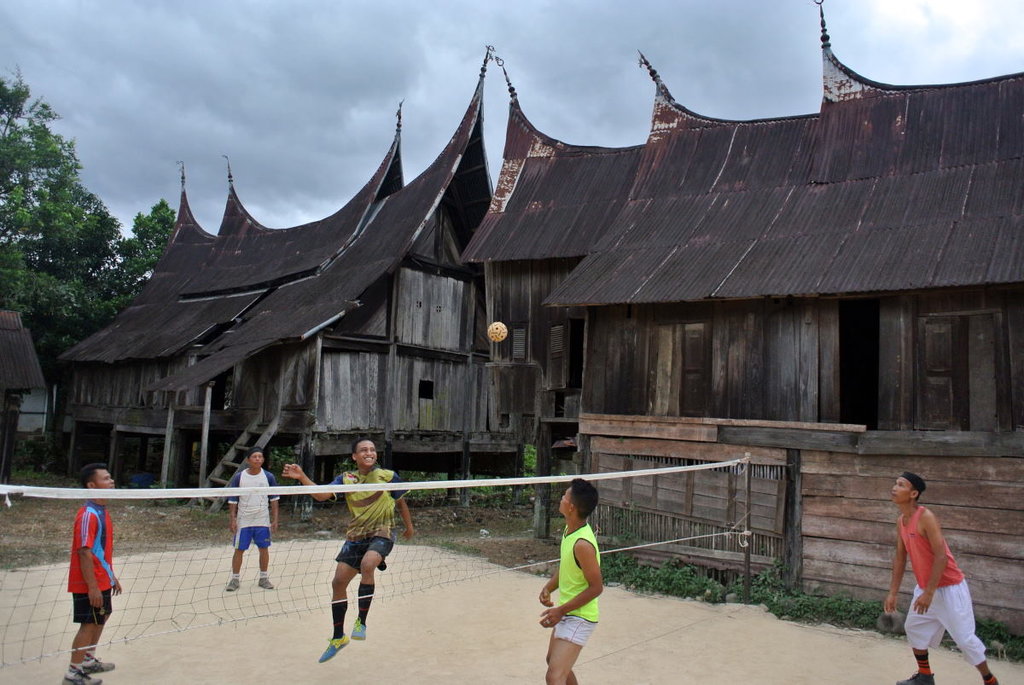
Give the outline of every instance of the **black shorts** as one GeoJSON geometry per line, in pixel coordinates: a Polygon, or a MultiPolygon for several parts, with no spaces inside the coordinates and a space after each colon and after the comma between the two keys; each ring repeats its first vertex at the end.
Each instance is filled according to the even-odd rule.
{"type": "Polygon", "coordinates": [[[78,623],[103,625],[112,612],[111,589],[102,591],[103,603],[102,607],[98,608],[93,607],[90,603],[88,593],[73,593],[73,622],[78,623]]]}
{"type": "Polygon", "coordinates": [[[345,542],[342,549],[335,560],[340,563],[344,563],[356,569],[360,569],[363,556],[370,551],[378,552],[383,559],[390,553],[394,545],[394,541],[388,538],[377,536],[361,540],[345,542]]]}

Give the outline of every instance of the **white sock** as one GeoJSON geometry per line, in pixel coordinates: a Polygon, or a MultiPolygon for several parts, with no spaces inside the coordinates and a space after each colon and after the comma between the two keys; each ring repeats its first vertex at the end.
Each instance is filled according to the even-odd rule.
{"type": "Polygon", "coordinates": [[[265,578],[269,578],[269,575],[267,571],[260,571],[258,576],[262,579],[265,578]]]}
{"type": "Polygon", "coordinates": [[[240,579],[240,574],[238,574],[232,573],[231,576],[232,579],[240,579]]]}

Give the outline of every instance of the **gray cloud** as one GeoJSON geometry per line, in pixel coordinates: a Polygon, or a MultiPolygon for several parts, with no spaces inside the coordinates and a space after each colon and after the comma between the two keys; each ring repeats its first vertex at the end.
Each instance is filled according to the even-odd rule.
{"type": "MultiPolygon", "coordinates": [[[[403,155],[407,180],[419,173],[446,144],[468,103],[487,44],[493,44],[504,61],[528,116],[548,135],[578,144],[616,146],[642,143],[646,135],[654,86],[635,63],[638,48],[653,62],[677,100],[697,112],[714,117],[748,119],[814,112],[821,98],[818,14],[811,0],[561,1],[524,0],[514,3],[444,0],[425,2],[134,2],[127,0],[6,0],[0,7],[0,70],[21,69],[34,94],[49,101],[63,117],[57,130],[76,141],[86,183],[125,225],[161,198],[178,202],[177,159],[187,162],[189,203],[206,230],[217,231],[226,193],[224,154],[229,155],[239,194],[258,221],[276,228],[324,217],[346,202],[374,171],[393,138],[397,102],[404,100],[403,155]]],[[[835,53],[855,70],[872,79],[896,83],[952,82],[994,76],[1024,69],[1024,47],[1007,36],[1007,27],[1024,25],[1024,10],[992,0],[964,3],[912,0],[894,5],[880,0],[827,0],[825,7],[835,53]]],[[[485,123],[492,178],[500,167],[508,98],[500,71],[491,64],[486,88],[485,123]]]]}

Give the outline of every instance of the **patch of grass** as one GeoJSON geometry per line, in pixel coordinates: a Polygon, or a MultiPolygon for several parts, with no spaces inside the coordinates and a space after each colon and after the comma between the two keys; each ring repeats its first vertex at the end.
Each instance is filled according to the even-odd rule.
{"type": "Polygon", "coordinates": [[[63,487],[67,488],[80,487],[80,484],[77,479],[72,478],[47,472],[43,472],[28,468],[16,468],[11,471],[10,483],[20,485],[24,485],[42,487],[63,487]]]}
{"type": "Polygon", "coordinates": [[[642,565],[629,555],[615,554],[602,557],[602,574],[606,582],[617,582],[634,591],[658,593],[674,596],[699,598],[709,602],[722,602],[725,596],[725,587],[716,581],[701,575],[696,568],[680,564],[673,559],[658,567],[642,565]]]}

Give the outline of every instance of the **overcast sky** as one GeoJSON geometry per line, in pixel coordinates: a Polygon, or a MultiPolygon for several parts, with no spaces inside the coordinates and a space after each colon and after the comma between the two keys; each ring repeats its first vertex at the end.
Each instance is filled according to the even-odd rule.
{"type": "MultiPolygon", "coordinates": [[[[19,69],[35,96],[47,100],[63,118],[54,129],[76,142],[85,183],[128,229],[134,216],[165,197],[176,209],[179,191],[178,159],[186,163],[189,202],[199,222],[211,233],[218,230],[227,191],[225,154],[229,156],[238,194],[257,220],[270,227],[287,227],[324,217],[342,206],[373,173],[392,141],[398,103],[404,100],[402,142],[406,181],[418,175],[441,150],[454,131],[475,87],[486,44],[503,59],[526,114],[541,131],[566,142],[614,147],[642,143],[647,135],[654,88],[647,74],[637,67],[637,49],[645,52],[678,102],[699,113],[718,118],[751,119],[816,112],[822,96],[818,9],[811,0],[440,0],[397,2],[198,0],[1,0],[0,5],[0,70],[8,80],[19,69]]],[[[903,85],[967,81],[1024,71],[1024,4],[1017,0],[825,0],[825,12],[834,52],[846,65],[872,80],[903,85]]],[[[508,99],[501,71],[490,65],[485,93],[484,121],[492,181],[500,169],[508,99]]]]}

